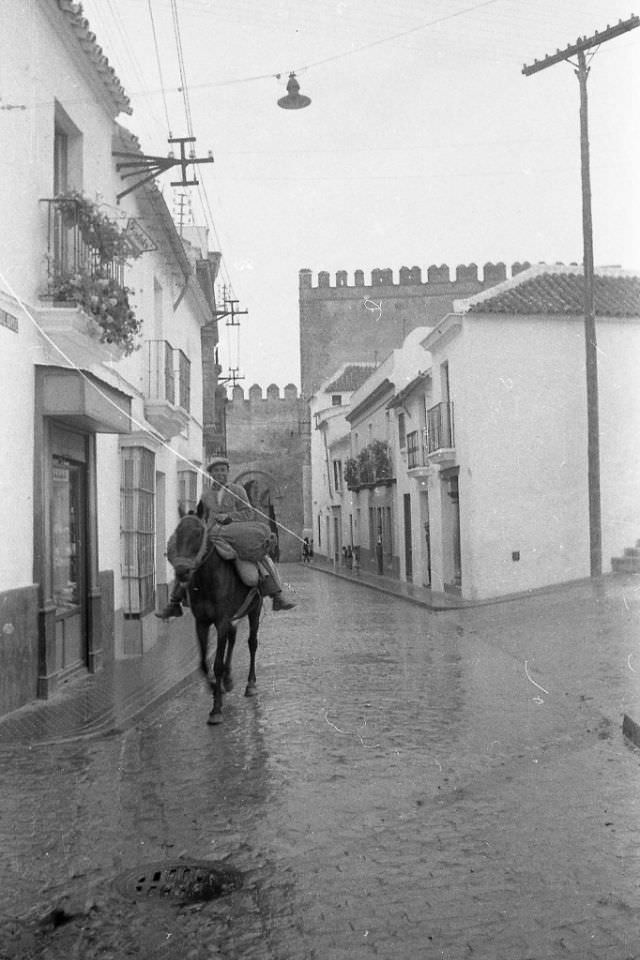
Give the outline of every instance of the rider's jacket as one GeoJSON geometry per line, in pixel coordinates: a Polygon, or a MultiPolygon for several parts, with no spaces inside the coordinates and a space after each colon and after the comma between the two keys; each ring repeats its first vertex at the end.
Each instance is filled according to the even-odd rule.
{"type": "Polygon", "coordinates": [[[204,491],[197,507],[197,515],[207,521],[211,520],[221,522],[255,520],[255,513],[250,504],[244,487],[235,483],[229,483],[225,486],[213,487],[204,491]]]}

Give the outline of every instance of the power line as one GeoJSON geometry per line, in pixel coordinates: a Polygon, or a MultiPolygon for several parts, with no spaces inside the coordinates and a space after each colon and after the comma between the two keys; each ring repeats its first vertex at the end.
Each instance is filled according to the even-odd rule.
{"type": "Polygon", "coordinates": [[[170,138],[172,135],[164,81],[159,50],[158,39],[156,30],[155,21],[152,9],[152,0],[147,0],[148,4],[148,10],[151,23],[155,52],[156,60],[161,88],[168,135],[170,138]]]}

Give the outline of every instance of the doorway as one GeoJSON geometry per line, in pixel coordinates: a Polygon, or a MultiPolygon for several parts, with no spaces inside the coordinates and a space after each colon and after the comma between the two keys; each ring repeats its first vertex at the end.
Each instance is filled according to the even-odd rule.
{"type": "MultiPolygon", "coordinates": [[[[55,607],[55,671],[65,672],[84,665],[87,659],[87,514],[87,487],[86,464],[82,459],[73,459],[59,452],[53,452],[51,463],[51,572],[52,596],[55,607]]],[[[83,438],[77,437],[80,442],[76,454],[82,456],[83,438]]]]}
{"type": "Polygon", "coordinates": [[[405,575],[408,582],[413,581],[413,558],[412,533],[411,495],[406,493],[403,495],[404,517],[405,564],[405,575]]]}

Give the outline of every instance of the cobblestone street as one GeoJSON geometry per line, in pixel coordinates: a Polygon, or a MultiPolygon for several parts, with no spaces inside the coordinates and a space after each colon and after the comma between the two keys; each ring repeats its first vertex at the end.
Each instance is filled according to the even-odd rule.
{"type": "Polygon", "coordinates": [[[637,713],[640,591],[638,580],[585,584],[505,603],[436,612],[311,568],[282,568],[299,604],[292,613],[263,616],[257,666],[259,697],[243,698],[248,656],[242,623],[234,661],[235,691],[226,697],[224,724],[214,728],[205,725],[211,697],[200,679],[194,679],[126,730],[66,743],[0,745],[3,775],[0,802],[0,958],[161,958],[241,960],[625,960],[640,957],[640,751],[621,736],[622,714],[637,713]],[[207,903],[129,902],[113,889],[113,877],[130,866],[180,857],[221,861],[243,873],[242,888],[207,903]]]}

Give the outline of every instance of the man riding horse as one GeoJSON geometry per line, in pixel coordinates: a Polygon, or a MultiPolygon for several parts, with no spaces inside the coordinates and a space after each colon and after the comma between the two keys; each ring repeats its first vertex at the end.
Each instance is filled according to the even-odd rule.
{"type": "MultiPolygon", "coordinates": [[[[225,526],[234,522],[255,520],[255,513],[248,499],[247,493],[241,485],[228,481],[229,461],[226,457],[216,456],[206,468],[213,481],[213,487],[204,491],[197,507],[197,515],[209,525],[217,524],[225,526]]],[[[282,596],[282,587],[276,565],[268,555],[257,561],[260,577],[260,591],[265,596],[272,596],[273,611],[291,610],[296,604],[282,596]]],[[[176,580],[173,585],[168,604],[155,615],[164,621],[182,616],[182,604],[186,597],[186,585],[176,580]]]]}

